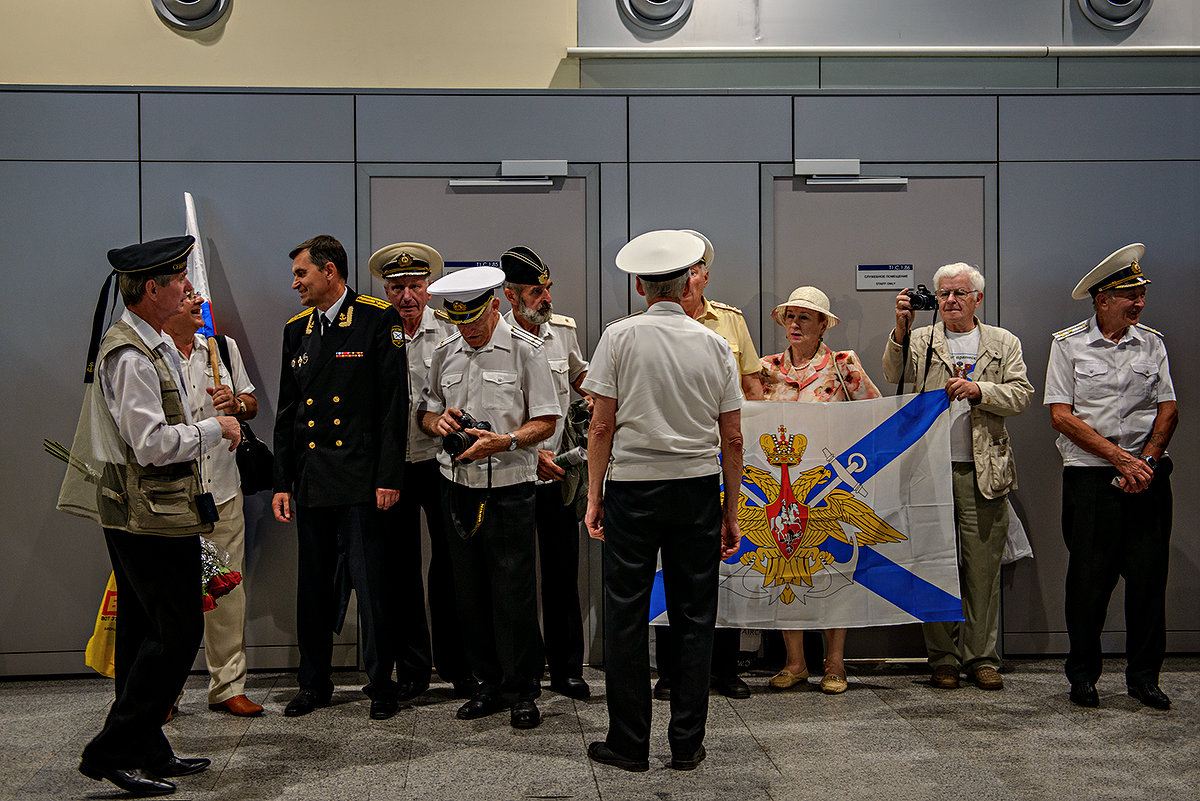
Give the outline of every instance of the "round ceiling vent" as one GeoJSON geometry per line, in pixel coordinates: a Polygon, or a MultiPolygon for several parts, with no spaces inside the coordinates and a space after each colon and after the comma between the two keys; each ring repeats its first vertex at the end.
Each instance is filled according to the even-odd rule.
{"type": "Polygon", "coordinates": [[[1088,20],[1100,28],[1115,31],[1126,30],[1138,25],[1148,12],[1154,0],[1078,0],[1079,7],[1088,20]]]}
{"type": "Polygon", "coordinates": [[[617,0],[617,5],[624,17],[637,26],[647,30],[659,32],[666,31],[681,25],[690,13],[694,0],[617,0]]]}
{"type": "Polygon", "coordinates": [[[156,12],[162,20],[173,27],[183,30],[194,31],[206,28],[214,24],[224,16],[229,7],[229,0],[151,0],[156,12]]]}

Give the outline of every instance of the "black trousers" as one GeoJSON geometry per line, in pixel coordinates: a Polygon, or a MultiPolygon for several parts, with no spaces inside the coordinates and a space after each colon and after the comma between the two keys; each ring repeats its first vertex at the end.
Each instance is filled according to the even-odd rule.
{"type": "Polygon", "coordinates": [[[346,573],[357,596],[364,662],[369,684],[365,689],[369,697],[384,699],[394,696],[396,689],[386,657],[390,649],[388,633],[382,624],[382,592],[387,576],[380,516],[374,505],[356,504],[330,507],[301,507],[297,508],[298,556],[297,629],[300,654],[298,677],[300,687],[322,694],[332,691],[332,640],[341,602],[339,568],[346,573]]]}
{"type": "Polygon", "coordinates": [[[541,587],[542,624],[548,668],[552,680],[582,677],[584,643],[580,601],[578,592],[579,524],[573,510],[563,505],[561,482],[536,486],[536,523],[539,554],[541,562],[541,587]]]}
{"type": "Polygon", "coordinates": [[[457,534],[451,520],[446,519],[447,539],[453,564],[454,580],[458,593],[458,612],[466,637],[468,658],[483,692],[508,702],[538,698],[544,665],[544,650],[537,617],[535,563],[535,490],[532,482],[484,490],[464,487],[442,479],[443,509],[448,516],[452,505],[462,511],[459,518],[472,528],[480,501],[488,495],[483,521],[474,535],[464,539],[457,534]]]}
{"type": "MultiPolygon", "coordinates": [[[[738,673],[737,659],[740,651],[740,641],[741,629],[733,628],[717,628],[714,634],[710,671],[713,677],[724,679],[735,677],[738,673]]],[[[678,670],[679,648],[671,626],[655,626],[655,636],[657,669],[660,676],[672,681],[678,670]]]]}
{"type": "Polygon", "coordinates": [[[1110,485],[1118,471],[1103,467],[1065,467],[1063,475],[1063,534],[1070,553],[1066,581],[1066,622],[1071,646],[1064,669],[1070,682],[1097,681],[1102,669],[1101,637],[1108,605],[1119,576],[1125,578],[1126,679],[1129,684],[1157,683],[1165,651],[1165,602],[1172,515],[1171,460],[1161,460],[1148,490],[1130,495],[1110,485]]]}
{"type": "Polygon", "coordinates": [[[395,666],[398,681],[429,682],[434,664],[442,681],[458,683],[470,678],[472,674],[466,651],[465,634],[458,617],[455,587],[441,504],[441,480],[436,459],[407,464],[400,502],[382,513],[384,557],[392,578],[385,587],[384,618],[394,650],[386,667],[395,666]],[[425,616],[426,598],[421,547],[421,513],[423,509],[431,543],[428,581],[429,621],[425,616]]]}
{"type": "Polygon", "coordinates": [[[703,742],[709,698],[709,669],[716,615],[721,522],[718,475],[663,481],[608,481],[604,506],[604,554],[606,685],[610,728],[605,742],[616,752],[630,759],[648,759],[651,716],[651,696],[648,645],[650,601],[658,554],[661,549],[666,605],[679,650],[678,669],[673,677],[668,738],[673,753],[691,755],[703,742]]]}
{"type": "Polygon", "coordinates": [[[152,767],[167,762],[174,754],[161,728],[185,681],[204,633],[200,591],[201,573],[199,536],[175,537],[135,534],[113,529],[104,529],[118,593],[115,662],[115,699],[100,733],[84,749],[82,759],[99,768],[131,769],[152,767]]]}

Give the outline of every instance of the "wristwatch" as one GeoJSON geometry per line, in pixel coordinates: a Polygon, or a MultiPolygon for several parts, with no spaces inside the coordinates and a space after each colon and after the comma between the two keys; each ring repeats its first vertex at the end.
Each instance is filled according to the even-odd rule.
{"type": "Polygon", "coordinates": [[[1143,455],[1139,457],[1145,462],[1153,472],[1157,466],[1157,460],[1153,457],[1149,455],[1143,455]]]}
{"type": "Polygon", "coordinates": [[[508,436],[510,437],[510,443],[507,449],[507,451],[511,452],[516,450],[518,446],[518,440],[515,434],[509,432],[508,436]]]}
{"type": "Polygon", "coordinates": [[[237,398],[238,402],[238,414],[245,415],[248,411],[247,405],[244,400],[240,398],[237,398]]]}

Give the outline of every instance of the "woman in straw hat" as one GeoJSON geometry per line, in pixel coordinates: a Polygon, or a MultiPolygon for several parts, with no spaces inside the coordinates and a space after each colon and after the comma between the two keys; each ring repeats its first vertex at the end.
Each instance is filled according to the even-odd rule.
{"type": "MultiPolygon", "coordinates": [[[[762,358],[760,378],[766,401],[831,402],[877,398],[882,395],[862,368],[860,360],[853,351],[834,351],[822,342],[824,333],[841,321],[831,312],[828,296],[816,287],[806,286],[794,290],[786,301],[773,309],[772,318],[785,329],[789,345],[784,352],[762,358]]],[[[820,689],[831,694],[844,692],[847,687],[844,653],[846,628],[825,630],[827,654],[820,689]]],[[[809,675],[805,662],[802,631],[786,630],[782,632],[787,652],[786,665],[768,681],[772,688],[786,689],[806,681],[809,675]]]]}

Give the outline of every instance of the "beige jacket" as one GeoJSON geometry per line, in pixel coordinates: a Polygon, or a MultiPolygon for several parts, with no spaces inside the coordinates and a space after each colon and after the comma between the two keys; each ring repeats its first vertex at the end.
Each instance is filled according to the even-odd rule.
{"type": "MultiPolygon", "coordinates": [[[[980,326],[980,349],[973,376],[982,393],[982,399],[971,408],[972,443],[978,488],[983,496],[990,499],[1001,497],[1017,487],[1014,458],[1004,418],[1024,411],[1031,404],[1034,388],[1027,378],[1020,340],[1005,329],[981,324],[976,318],[976,324],[980,326]]],[[[884,374],[888,382],[897,383],[903,371],[905,381],[912,381],[917,390],[943,388],[952,376],[950,358],[942,321],[933,326],[924,326],[911,333],[908,365],[902,369],[902,348],[890,335],[883,357],[884,374]],[[932,333],[933,349],[928,376],[924,375],[927,348],[932,333]]]]}

